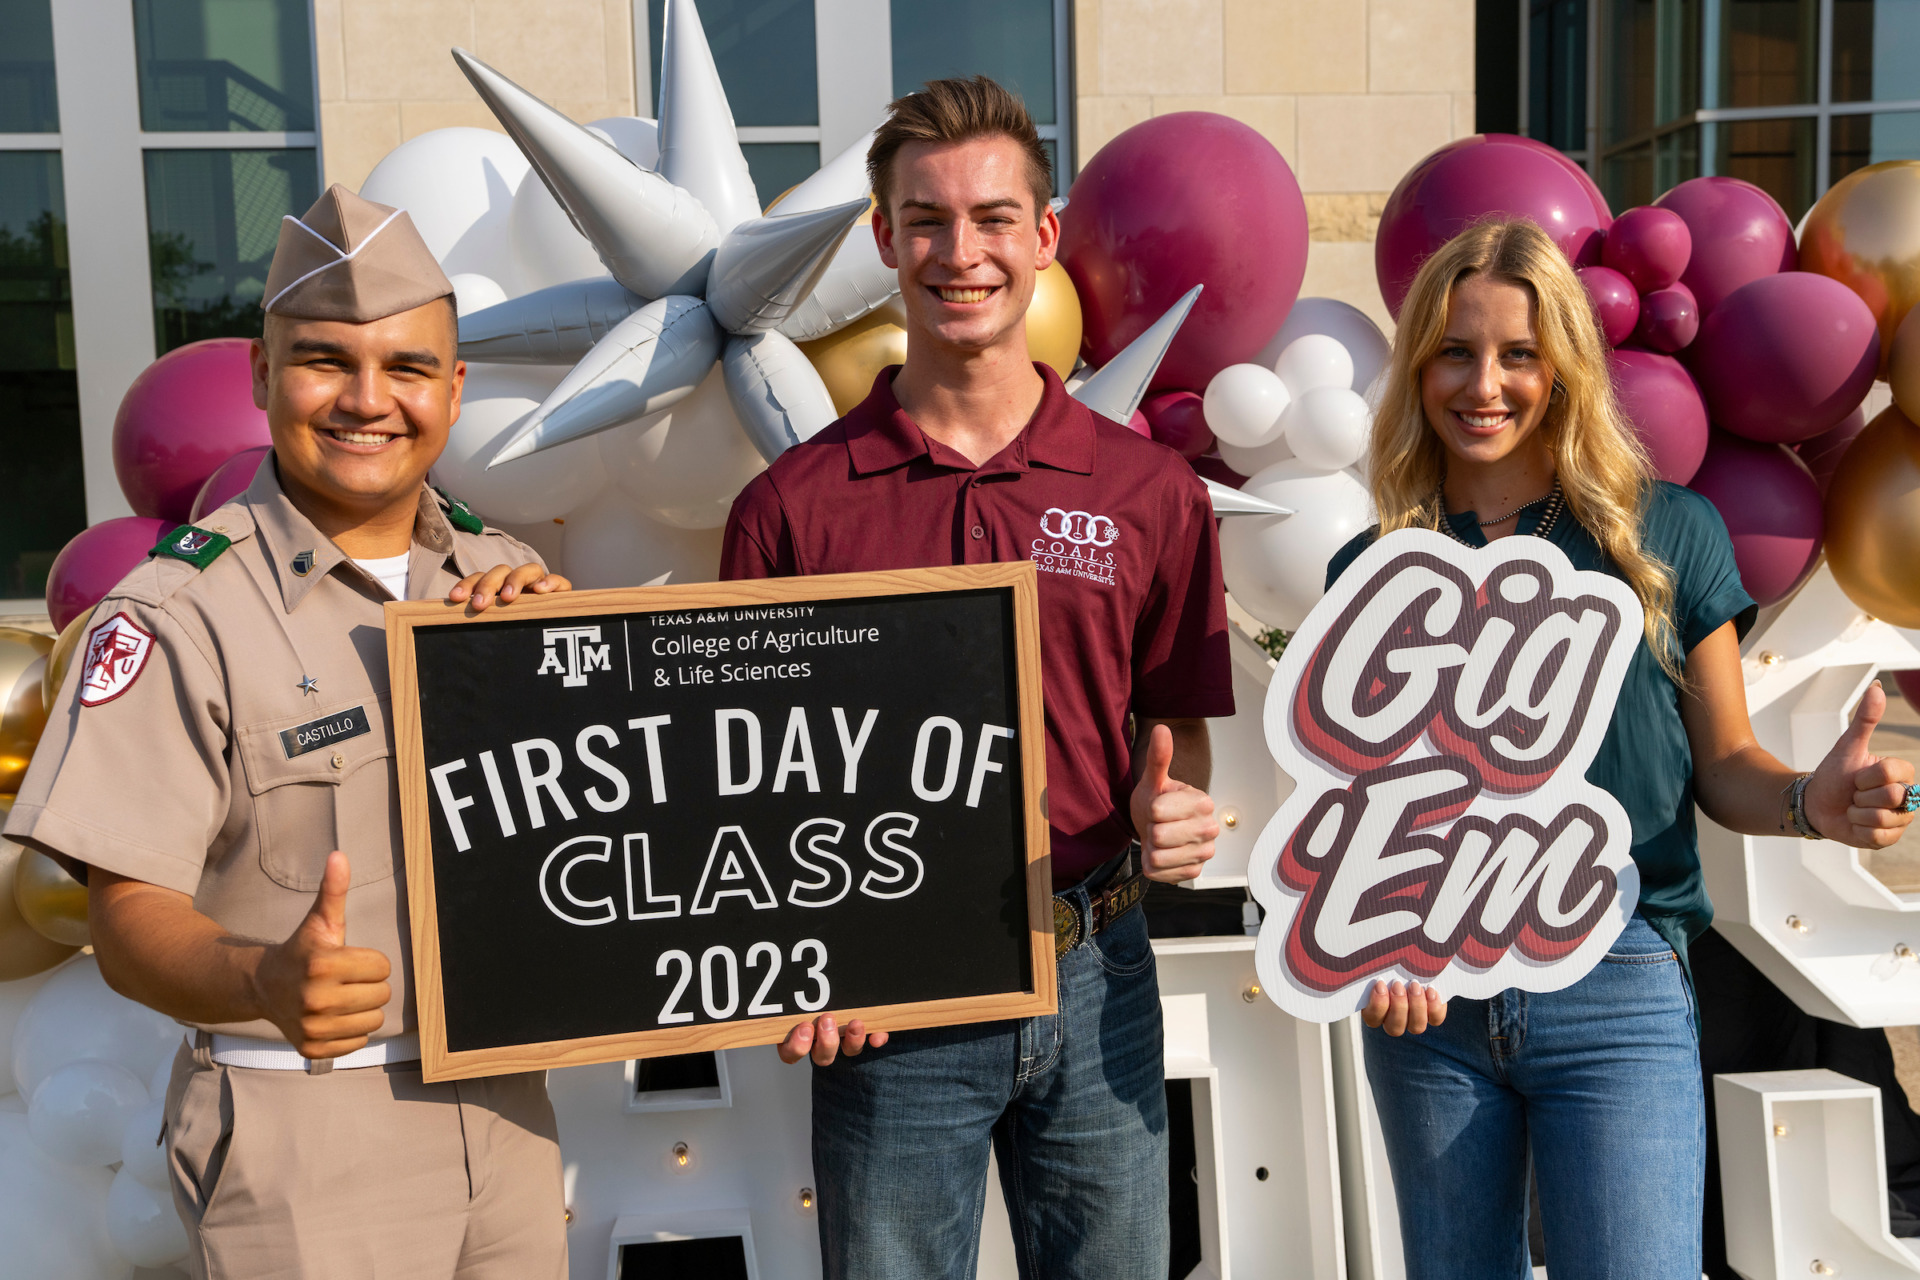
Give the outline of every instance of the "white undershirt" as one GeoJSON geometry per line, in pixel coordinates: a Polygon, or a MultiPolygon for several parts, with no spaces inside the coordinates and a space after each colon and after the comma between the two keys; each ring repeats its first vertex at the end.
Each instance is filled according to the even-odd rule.
{"type": "Polygon", "coordinates": [[[355,558],[354,563],[384,586],[395,600],[405,600],[407,596],[407,582],[410,558],[410,552],[396,556],[384,558],[355,558]]]}

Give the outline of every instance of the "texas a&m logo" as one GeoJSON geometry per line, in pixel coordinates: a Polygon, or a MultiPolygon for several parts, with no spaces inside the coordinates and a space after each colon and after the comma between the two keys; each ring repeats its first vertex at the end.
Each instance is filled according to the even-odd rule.
{"type": "Polygon", "coordinates": [[[1095,581],[1110,586],[1114,584],[1116,557],[1109,549],[1120,537],[1120,528],[1112,518],[1083,511],[1052,507],[1042,515],[1039,522],[1042,537],[1032,541],[1030,558],[1041,572],[1055,573],[1095,581]]]}
{"type": "Polygon", "coordinates": [[[579,687],[587,684],[589,672],[596,670],[610,672],[610,643],[599,643],[602,629],[598,626],[543,628],[545,648],[543,658],[536,674],[562,674],[564,687],[579,687]],[[563,661],[560,655],[563,649],[566,655],[563,661]]]}
{"type": "Polygon", "coordinates": [[[140,673],[151,652],[153,636],[136,625],[123,612],[94,627],[90,635],[82,672],[79,700],[83,706],[95,706],[113,700],[128,689],[140,673]]]}
{"type": "Polygon", "coordinates": [[[1358,558],[1294,634],[1270,683],[1264,718],[1268,748],[1297,785],[1260,837],[1249,867],[1249,884],[1268,913],[1255,953],[1262,986],[1298,1018],[1329,1022],[1363,1005],[1375,978],[1431,981],[1447,997],[1483,998],[1508,988],[1552,992],[1578,981],[1616,939],[1639,897],[1630,821],[1616,798],[1585,779],[1608,727],[1626,667],[1642,641],[1643,611],[1629,586],[1605,573],[1577,571],[1557,547],[1536,538],[1506,538],[1484,548],[1464,547],[1428,530],[1403,530],[1380,540],[1358,558]]]}

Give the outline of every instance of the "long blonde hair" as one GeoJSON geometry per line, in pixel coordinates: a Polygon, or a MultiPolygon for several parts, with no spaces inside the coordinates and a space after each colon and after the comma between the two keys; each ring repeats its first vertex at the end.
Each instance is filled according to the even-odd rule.
{"type": "Polygon", "coordinates": [[[1443,344],[1453,291],[1461,281],[1476,274],[1515,284],[1532,295],[1540,356],[1556,380],[1540,430],[1551,453],[1569,512],[1589,531],[1638,596],[1645,614],[1645,638],[1653,654],[1676,684],[1684,681],[1673,617],[1673,570],[1641,545],[1641,517],[1652,494],[1653,475],[1647,454],[1616,403],[1605,349],[1587,295],[1566,257],[1537,223],[1518,219],[1485,221],[1467,228],[1424,262],[1405,299],[1369,447],[1369,475],[1382,535],[1407,527],[1440,528],[1439,494],[1447,461],[1445,445],[1426,419],[1421,396],[1421,373],[1443,344]]]}

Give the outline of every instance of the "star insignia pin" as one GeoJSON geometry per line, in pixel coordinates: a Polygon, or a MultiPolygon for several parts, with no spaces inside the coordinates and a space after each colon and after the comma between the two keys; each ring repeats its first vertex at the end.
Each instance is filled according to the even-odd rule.
{"type": "Polygon", "coordinates": [[[303,675],[298,683],[297,687],[305,694],[317,695],[317,679],[307,675],[303,675]]]}

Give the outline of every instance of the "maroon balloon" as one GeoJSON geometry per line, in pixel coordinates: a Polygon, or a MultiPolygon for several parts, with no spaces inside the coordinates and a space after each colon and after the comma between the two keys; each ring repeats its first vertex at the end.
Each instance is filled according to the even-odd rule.
{"type": "Polygon", "coordinates": [[[1907,670],[1890,673],[1900,693],[1911,705],[1920,706],[1920,670],[1907,670]]]}
{"type": "Polygon", "coordinates": [[[1232,469],[1217,453],[1208,453],[1190,461],[1195,472],[1202,477],[1237,490],[1243,487],[1249,478],[1232,469]]]}
{"type": "Polygon", "coordinates": [[[1649,454],[1657,475],[1676,484],[1687,484],[1697,473],[1708,446],[1709,425],[1705,402],[1693,378],[1675,358],[1657,352],[1626,348],[1611,351],[1609,359],[1617,401],[1649,454]]]}
{"type": "Polygon", "coordinates": [[[1641,301],[1637,291],[1627,277],[1616,270],[1603,266],[1588,266],[1575,272],[1585,288],[1593,307],[1604,341],[1610,346],[1617,346],[1631,337],[1640,318],[1641,301]]]}
{"type": "Polygon", "coordinates": [[[1605,233],[1597,229],[1583,229],[1560,237],[1556,243],[1576,269],[1595,267],[1603,263],[1605,233]]]}
{"type": "Polygon", "coordinates": [[[1149,396],[1140,407],[1150,425],[1153,438],[1174,449],[1191,462],[1215,447],[1215,437],[1205,421],[1202,396],[1188,390],[1176,390],[1149,396]]]}
{"type": "Polygon", "coordinates": [[[1712,314],[1721,301],[1746,284],[1761,277],[1797,269],[1797,251],[1792,226],[1777,202],[1761,188],[1737,178],[1714,176],[1691,179],[1676,186],[1657,199],[1654,206],[1674,212],[1688,225],[1693,252],[1680,279],[1695,295],[1703,320],[1712,314]]]}
{"type": "Polygon", "coordinates": [[[1509,145],[1516,145],[1536,151],[1554,161],[1574,177],[1586,192],[1593,207],[1600,216],[1603,231],[1612,221],[1610,206],[1600,188],[1585,168],[1561,151],[1545,143],[1523,135],[1500,134],[1487,136],[1497,137],[1509,145]]]}
{"type": "Polygon", "coordinates": [[[1821,548],[1823,513],[1819,488],[1804,462],[1785,445],[1760,443],[1717,430],[1712,432],[1705,458],[1689,486],[1713,502],[1728,527],[1740,576],[1747,593],[1763,606],[1785,597],[1816,568],[1821,548]]]}
{"type": "Polygon", "coordinates": [[[248,339],[222,338],[191,343],[161,356],[135,379],[122,401],[114,424],[112,454],[119,485],[137,514],[182,523],[189,518],[195,497],[211,473],[240,450],[271,444],[265,412],[253,406],[248,339]]]}
{"type": "Polygon", "coordinates": [[[1205,286],[1149,385],[1154,389],[1203,387],[1226,365],[1250,361],[1285,320],[1298,295],[1307,260],[1308,230],[1303,196],[1291,168],[1269,141],[1245,124],[1210,112],[1178,112],[1153,118],[1125,130],[1094,155],[1073,183],[1062,223],[1059,257],[1074,281],[1082,304],[1084,357],[1101,367],[1159,318],[1197,283],[1205,286]]]}
{"type": "Polygon", "coordinates": [[[1491,217],[1530,218],[1564,247],[1591,230],[1606,230],[1611,218],[1592,183],[1570,161],[1538,143],[1504,134],[1481,134],[1453,142],[1426,156],[1403,177],[1386,202],[1375,242],[1376,276],[1389,311],[1396,316],[1421,262],[1472,223],[1491,217]]]}
{"type": "Polygon", "coordinates": [[[85,529],[66,544],[53,561],[47,581],[46,600],[51,621],[56,629],[63,629],[74,618],[96,604],[147,557],[148,552],[180,522],[137,516],[112,518],[85,529]]]}
{"type": "Polygon", "coordinates": [[[1688,360],[1702,387],[1715,425],[1758,442],[1791,442],[1804,440],[1834,427],[1862,402],[1874,379],[1879,357],[1879,337],[1873,314],[1857,294],[1840,282],[1815,273],[1794,271],[1760,277],[1736,290],[1705,318],[1688,360]]]}
{"type": "Polygon", "coordinates": [[[1676,352],[1690,345],[1696,338],[1701,323],[1697,303],[1688,287],[1676,282],[1666,287],[1644,294],[1640,299],[1640,313],[1634,336],[1636,342],[1663,352],[1676,352]]]}
{"type": "Polygon", "coordinates": [[[1836,427],[1802,442],[1794,447],[1801,460],[1806,463],[1824,499],[1833,474],[1846,450],[1866,426],[1867,416],[1863,406],[1857,408],[1836,427]]]}
{"type": "Polygon", "coordinates": [[[1628,210],[1617,218],[1607,232],[1603,249],[1602,263],[1624,274],[1642,294],[1663,289],[1679,280],[1688,264],[1692,249],[1691,234],[1685,221],[1671,210],[1650,206],[1641,206],[1628,210]]]}
{"type": "Polygon", "coordinates": [[[263,446],[245,450],[224,462],[208,477],[195,498],[188,518],[188,522],[197,523],[205,515],[233,500],[249,487],[262,461],[272,450],[263,446]]]}

